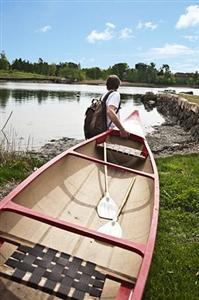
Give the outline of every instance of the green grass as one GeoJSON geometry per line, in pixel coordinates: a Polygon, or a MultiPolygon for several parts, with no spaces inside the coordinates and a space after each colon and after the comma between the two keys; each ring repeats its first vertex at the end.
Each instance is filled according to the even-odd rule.
{"type": "Polygon", "coordinates": [[[10,182],[19,182],[26,178],[30,173],[32,173],[33,169],[39,167],[43,162],[32,156],[25,153],[17,154],[13,152],[7,153],[0,151],[0,188],[3,189],[4,185],[10,182]]]}
{"type": "MultiPolygon", "coordinates": [[[[192,154],[183,156],[179,155],[165,158],[157,158],[157,163],[160,179],[160,211],[158,229],[156,244],[153,260],[143,300],[194,300],[198,299],[199,291],[199,162],[199,154],[192,154]]],[[[34,167],[41,166],[40,162],[29,156],[30,157],[11,157],[1,162],[0,171],[0,189],[7,182],[13,180],[21,181],[31,173],[34,167]]]]}
{"type": "Polygon", "coordinates": [[[34,73],[27,72],[23,72],[15,70],[7,70],[9,71],[4,70],[0,70],[0,79],[5,79],[5,80],[9,78],[14,79],[30,79],[34,80],[38,79],[49,80],[58,79],[58,77],[52,76],[47,76],[34,73]]]}
{"type": "Polygon", "coordinates": [[[199,96],[197,95],[190,95],[182,93],[179,94],[183,96],[183,98],[187,99],[190,103],[191,102],[199,104],[199,96]]]}
{"type": "Polygon", "coordinates": [[[143,300],[156,299],[165,299],[194,300],[198,299],[199,291],[199,162],[199,154],[194,155],[178,156],[156,159],[160,177],[160,210],[157,239],[156,244],[153,261],[143,300]]]}

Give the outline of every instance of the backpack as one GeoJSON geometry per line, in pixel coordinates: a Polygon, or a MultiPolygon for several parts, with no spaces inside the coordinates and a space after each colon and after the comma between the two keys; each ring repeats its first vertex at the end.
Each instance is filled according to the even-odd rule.
{"type": "Polygon", "coordinates": [[[106,105],[106,101],[111,93],[114,91],[110,90],[104,97],[102,101],[101,97],[100,99],[93,99],[91,104],[87,109],[85,114],[84,127],[84,134],[86,139],[90,138],[99,134],[107,130],[107,122],[106,105]]]}

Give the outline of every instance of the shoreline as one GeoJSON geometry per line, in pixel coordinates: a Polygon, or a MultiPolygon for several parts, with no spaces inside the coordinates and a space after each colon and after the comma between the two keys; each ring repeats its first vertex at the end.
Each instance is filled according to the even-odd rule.
{"type": "MultiPolygon", "coordinates": [[[[105,80],[86,80],[74,82],[71,81],[58,78],[53,79],[45,78],[47,79],[41,78],[20,78],[10,77],[4,78],[0,77],[0,83],[3,82],[15,82],[34,83],[47,83],[62,84],[73,85],[71,84],[80,85],[104,85],[106,84],[105,80]]],[[[122,82],[121,83],[121,87],[142,87],[161,88],[167,88],[169,87],[175,88],[177,87],[182,88],[199,89],[199,84],[198,86],[182,85],[178,85],[158,84],[154,84],[135,82],[130,82],[124,81],[122,82]]]]}
{"type": "MultiPolygon", "coordinates": [[[[161,157],[166,157],[175,155],[179,154],[180,155],[195,154],[195,153],[199,154],[199,142],[195,141],[192,136],[181,127],[177,124],[173,123],[171,119],[167,119],[162,125],[154,126],[154,131],[146,135],[146,139],[149,145],[155,159],[161,157]]],[[[34,151],[30,152],[30,155],[34,155],[36,158],[41,159],[45,163],[61,153],[66,150],[82,141],[74,138],[64,137],[58,140],[53,139],[41,147],[38,151],[34,151]]],[[[16,187],[19,182],[13,181],[5,184],[4,186],[0,187],[0,200],[5,197],[8,193],[16,187]]]]}
{"type": "MultiPolygon", "coordinates": [[[[153,127],[154,130],[150,133],[146,135],[146,139],[155,158],[159,157],[163,157],[178,154],[184,154],[199,153],[199,142],[193,139],[190,133],[185,131],[182,127],[174,123],[171,119],[167,119],[163,124],[159,125],[153,127]]],[[[77,140],[73,138],[65,137],[55,140],[53,139],[44,145],[35,153],[37,156],[45,161],[48,161],[59,154],[82,141],[84,140],[77,140]]]]}

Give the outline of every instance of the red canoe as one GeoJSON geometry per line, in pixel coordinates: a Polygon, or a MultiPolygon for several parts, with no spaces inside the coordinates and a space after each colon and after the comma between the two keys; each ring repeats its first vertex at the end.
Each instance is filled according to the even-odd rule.
{"type": "Polygon", "coordinates": [[[155,162],[142,130],[138,112],[134,111],[124,122],[124,126],[130,133],[130,137],[126,139],[120,137],[119,132],[116,128],[109,130],[98,136],[83,142],[73,147],[54,158],[32,174],[0,202],[0,299],[18,299],[30,300],[39,299],[53,299],[98,299],[137,300],[142,298],[148,275],[154,249],[157,228],[159,204],[159,183],[157,170],[155,162]]]}

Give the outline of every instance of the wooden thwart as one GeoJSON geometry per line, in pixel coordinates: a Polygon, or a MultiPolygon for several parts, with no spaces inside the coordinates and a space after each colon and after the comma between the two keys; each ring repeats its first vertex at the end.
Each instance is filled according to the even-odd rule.
{"type": "MultiPolygon", "coordinates": [[[[122,145],[114,144],[110,143],[106,143],[107,150],[111,150],[116,152],[128,155],[136,157],[143,159],[147,159],[146,158],[145,156],[141,154],[141,150],[136,149],[122,145]]],[[[103,148],[103,143],[99,144],[97,144],[97,147],[102,148],[103,148]]]]}

